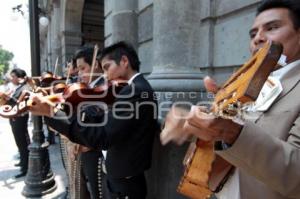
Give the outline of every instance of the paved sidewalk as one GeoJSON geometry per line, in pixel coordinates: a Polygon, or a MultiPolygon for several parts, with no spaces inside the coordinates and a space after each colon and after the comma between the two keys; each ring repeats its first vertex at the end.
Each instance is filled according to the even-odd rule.
{"type": "MultiPolygon", "coordinates": [[[[0,198],[21,199],[25,198],[21,193],[25,184],[24,183],[24,178],[15,179],[12,177],[19,172],[19,167],[15,167],[14,164],[18,162],[17,156],[18,152],[11,130],[9,123],[7,119],[0,118],[0,198]]],[[[66,177],[65,171],[62,164],[58,141],[56,136],[56,144],[52,145],[48,148],[50,156],[51,167],[55,177],[57,188],[53,193],[41,197],[47,199],[53,198],[62,199],[65,193],[66,177]]],[[[32,130],[32,126],[29,126],[29,133],[31,134],[32,130]]]]}

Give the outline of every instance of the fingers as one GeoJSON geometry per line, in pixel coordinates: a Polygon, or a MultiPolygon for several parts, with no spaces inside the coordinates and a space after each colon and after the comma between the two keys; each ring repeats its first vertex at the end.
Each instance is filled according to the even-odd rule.
{"type": "Polygon", "coordinates": [[[189,135],[185,133],[182,129],[177,129],[177,131],[175,131],[170,129],[166,129],[162,131],[160,135],[161,144],[164,145],[165,145],[171,141],[179,145],[183,144],[189,137],[189,135]]]}
{"type": "Polygon", "coordinates": [[[187,120],[188,120],[188,122],[197,127],[197,126],[201,127],[205,127],[209,125],[210,122],[214,119],[215,119],[215,116],[211,114],[207,113],[208,111],[206,107],[196,106],[192,106],[192,107],[187,120]]]}
{"type": "Polygon", "coordinates": [[[214,80],[208,76],[206,76],[203,81],[204,81],[204,85],[207,91],[210,92],[214,93],[215,94],[217,93],[219,89],[215,80],[214,80]]]}
{"type": "Polygon", "coordinates": [[[160,135],[160,140],[162,145],[165,145],[171,141],[171,137],[170,132],[169,132],[165,130],[163,130],[160,135]]]}
{"type": "Polygon", "coordinates": [[[209,140],[211,136],[205,134],[205,129],[209,126],[212,119],[214,119],[214,116],[206,113],[208,108],[201,106],[192,106],[191,111],[189,112],[181,108],[175,107],[173,106],[169,112],[166,117],[165,122],[164,128],[160,135],[160,138],[162,145],[165,145],[171,141],[179,145],[183,144],[187,140],[192,136],[190,135],[195,135],[200,138],[201,136],[205,140],[209,140]]]}
{"type": "Polygon", "coordinates": [[[192,126],[189,122],[185,122],[184,127],[183,125],[183,129],[187,134],[191,134],[204,141],[209,141],[213,139],[214,135],[214,134],[211,133],[208,129],[202,128],[198,126],[197,127],[193,125],[192,126]]]}
{"type": "Polygon", "coordinates": [[[35,95],[31,97],[32,106],[29,107],[29,109],[32,113],[32,114],[36,115],[36,114],[38,111],[39,107],[41,103],[41,101],[37,95],[35,95]]]}
{"type": "Polygon", "coordinates": [[[189,115],[188,117],[190,118],[194,116],[194,115],[199,116],[203,114],[203,113],[205,114],[209,112],[208,108],[204,106],[197,106],[193,105],[191,108],[190,113],[189,111],[189,115]]]}
{"type": "MultiPolygon", "coordinates": [[[[160,138],[162,145],[165,145],[173,140],[175,140],[179,138],[181,136],[177,136],[181,133],[179,133],[180,129],[178,126],[179,126],[179,121],[173,121],[173,123],[165,121],[164,127],[160,135],[160,138]]],[[[169,116],[169,120],[171,120],[169,116]]]]}
{"type": "Polygon", "coordinates": [[[173,106],[167,115],[165,121],[164,128],[160,134],[160,138],[162,145],[166,145],[168,143],[172,141],[178,144],[182,144],[189,136],[190,135],[186,135],[182,128],[188,114],[188,111],[184,110],[184,109],[173,106]]]}
{"type": "Polygon", "coordinates": [[[183,131],[187,133],[195,136],[202,140],[207,141],[211,141],[215,139],[217,137],[219,137],[219,133],[220,134],[218,130],[220,122],[218,118],[217,118],[212,114],[206,112],[208,112],[206,107],[196,106],[192,106],[189,116],[183,127],[183,131]]]}
{"type": "Polygon", "coordinates": [[[32,105],[29,108],[29,109],[33,115],[44,115],[43,113],[45,109],[45,105],[44,104],[41,96],[37,94],[36,94],[32,96],[31,97],[31,101],[32,105]]]}
{"type": "Polygon", "coordinates": [[[192,106],[191,111],[189,112],[176,108],[178,107],[173,107],[167,115],[165,121],[165,125],[160,135],[160,138],[162,145],[165,145],[171,141],[179,145],[183,144],[187,140],[188,140],[191,135],[193,135],[204,141],[212,141],[219,140],[224,130],[224,123],[227,124],[225,120],[220,118],[217,118],[212,114],[207,113],[207,108],[199,106],[192,106]]]}
{"type": "Polygon", "coordinates": [[[21,103],[19,102],[24,101],[27,99],[28,99],[29,94],[30,96],[30,91],[24,90],[21,92],[21,94],[17,100],[17,103],[21,103]]]}

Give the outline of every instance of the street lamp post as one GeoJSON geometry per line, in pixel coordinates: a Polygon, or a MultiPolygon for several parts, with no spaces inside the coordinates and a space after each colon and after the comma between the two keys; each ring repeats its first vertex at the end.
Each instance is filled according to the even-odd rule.
{"type": "MultiPolygon", "coordinates": [[[[52,192],[57,188],[52,171],[50,165],[48,149],[47,148],[49,144],[48,142],[43,142],[45,141],[43,131],[43,127],[42,118],[37,116],[33,116],[32,119],[33,121],[32,142],[29,146],[29,160],[28,171],[25,180],[25,186],[22,192],[23,195],[27,197],[39,197],[52,192]]],[[[31,52],[32,76],[36,76],[40,75],[40,44],[39,39],[38,0],[29,0],[29,6],[30,28],[30,36],[31,52]]]]}

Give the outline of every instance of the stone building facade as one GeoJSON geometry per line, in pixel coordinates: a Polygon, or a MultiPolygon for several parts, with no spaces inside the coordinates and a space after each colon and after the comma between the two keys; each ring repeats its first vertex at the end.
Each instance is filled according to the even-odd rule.
{"type": "MultiPolygon", "coordinates": [[[[141,59],[141,72],[148,78],[156,92],[160,105],[160,115],[162,119],[165,114],[167,108],[174,102],[178,101],[190,103],[201,103],[209,98],[204,91],[202,78],[208,74],[214,77],[219,83],[223,82],[234,69],[245,62],[249,57],[248,47],[249,39],[248,32],[255,15],[255,9],[260,0],[117,0],[45,0],[40,2],[40,6],[45,12],[51,23],[46,27],[40,27],[42,56],[41,54],[41,66],[43,70],[52,70],[57,57],[59,57],[59,64],[63,65],[72,55],[77,48],[82,45],[91,45],[97,43],[101,46],[108,45],[120,40],[127,40],[135,46],[141,59]]],[[[183,171],[182,162],[188,144],[180,147],[171,144],[167,146],[161,146],[158,139],[158,132],[153,155],[153,167],[147,174],[149,185],[149,199],[174,199],[185,198],[176,193],[176,188],[183,171]]]]}

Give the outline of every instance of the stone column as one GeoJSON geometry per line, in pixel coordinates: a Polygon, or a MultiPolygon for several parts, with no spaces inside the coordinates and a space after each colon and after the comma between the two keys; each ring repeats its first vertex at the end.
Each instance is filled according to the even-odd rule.
{"type": "Polygon", "coordinates": [[[60,1],[58,0],[54,1],[53,2],[53,19],[54,23],[51,25],[53,25],[52,36],[53,41],[52,46],[52,67],[54,67],[56,62],[57,57],[59,59],[56,75],[63,75],[63,70],[65,61],[63,59],[62,61],[61,44],[60,32],[61,16],[60,1]]]}
{"type": "Polygon", "coordinates": [[[82,18],[82,14],[84,6],[84,0],[66,0],[64,1],[60,1],[61,17],[61,22],[60,35],[62,62],[64,62],[72,56],[73,56],[74,52],[81,46],[82,42],[81,22],[82,18]]]}
{"type": "Polygon", "coordinates": [[[53,12],[51,10],[51,14],[49,18],[48,16],[49,21],[48,28],[47,41],[46,40],[47,44],[47,59],[42,61],[44,65],[46,62],[49,68],[48,70],[51,72],[53,72],[54,69],[54,65],[55,61],[52,61],[57,58],[53,58],[57,55],[53,54],[54,35],[53,33],[55,21],[53,20],[54,18],[53,12]]]}
{"type": "Polygon", "coordinates": [[[138,41],[138,16],[137,12],[138,8],[138,0],[113,0],[112,15],[112,38],[111,42],[113,43],[117,42],[121,40],[125,40],[129,42],[135,47],[137,47],[138,41]]]}
{"type": "Polygon", "coordinates": [[[178,1],[174,0],[154,0],[153,19],[154,24],[153,27],[153,71],[149,78],[151,81],[152,85],[156,90],[163,91],[200,91],[203,76],[200,70],[201,63],[199,63],[200,57],[199,55],[201,46],[200,41],[200,8],[201,0],[178,1]]]}
{"type": "MultiPolygon", "coordinates": [[[[176,0],[154,0],[153,7],[153,70],[148,79],[156,92],[159,106],[159,114],[162,119],[167,112],[166,109],[174,102],[180,102],[189,105],[202,101],[205,97],[203,86],[203,74],[200,70],[201,65],[200,60],[200,50],[201,46],[200,39],[201,34],[200,27],[200,14],[201,0],[180,1],[176,0]]],[[[188,143],[180,147],[170,144],[167,146],[161,146],[158,135],[155,140],[153,157],[152,168],[147,176],[149,181],[149,198],[157,198],[180,199],[184,197],[176,192],[180,179],[183,174],[183,169],[182,162],[187,149],[188,143]]]]}

